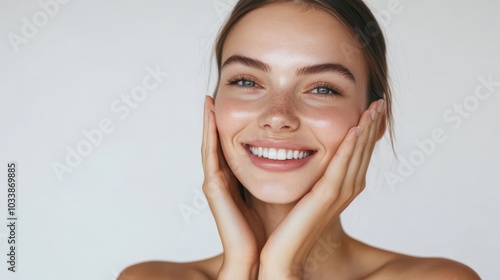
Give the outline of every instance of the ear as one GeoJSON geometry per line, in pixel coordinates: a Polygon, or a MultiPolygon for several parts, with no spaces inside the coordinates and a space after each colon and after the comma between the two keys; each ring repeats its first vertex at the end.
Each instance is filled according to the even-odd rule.
{"type": "Polygon", "coordinates": [[[377,137],[377,141],[378,141],[382,138],[385,133],[387,126],[387,121],[386,114],[384,114],[382,119],[381,122],[377,137]]]}

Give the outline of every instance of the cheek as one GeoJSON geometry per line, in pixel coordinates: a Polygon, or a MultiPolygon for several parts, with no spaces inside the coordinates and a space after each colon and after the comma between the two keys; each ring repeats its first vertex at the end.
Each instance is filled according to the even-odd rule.
{"type": "Polygon", "coordinates": [[[222,95],[219,95],[215,102],[215,109],[216,123],[219,134],[220,141],[224,148],[237,134],[240,131],[248,124],[250,120],[255,119],[255,112],[248,106],[244,106],[239,102],[226,98],[222,95]]]}
{"type": "Polygon", "coordinates": [[[217,119],[217,125],[223,127],[228,128],[236,126],[240,127],[246,123],[250,120],[254,120],[259,112],[262,106],[254,102],[248,100],[244,100],[230,97],[226,92],[220,92],[215,102],[215,115],[220,117],[217,119]]]}
{"type": "Polygon", "coordinates": [[[328,151],[335,152],[346,135],[349,130],[350,129],[358,124],[361,113],[351,108],[341,107],[333,109],[325,110],[312,110],[309,115],[310,117],[307,119],[308,125],[321,143],[325,146],[324,148],[328,151]]]}

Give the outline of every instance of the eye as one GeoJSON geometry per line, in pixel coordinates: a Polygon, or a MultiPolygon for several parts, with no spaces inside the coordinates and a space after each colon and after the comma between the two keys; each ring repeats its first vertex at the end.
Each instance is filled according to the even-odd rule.
{"type": "Polygon", "coordinates": [[[255,86],[255,82],[247,80],[241,79],[237,81],[236,84],[240,86],[247,86],[252,87],[250,86],[255,86]]]}
{"type": "Polygon", "coordinates": [[[335,92],[331,89],[327,87],[318,87],[314,90],[312,91],[318,91],[316,92],[314,93],[323,94],[334,94],[335,92]]]}
{"type": "Polygon", "coordinates": [[[245,77],[239,76],[240,77],[235,77],[231,79],[228,80],[228,85],[231,85],[243,88],[247,88],[256,87],[257,85],[257,83],[250,78],[249,77],[245,77]]]}
{"type": "Polygon", "coordinates": [[[340,90],[335,87],[335,86],[328,84],[319,84],[315,86],[315,87],[311,92],[315,94],[322,95],[323,95],[326,97],[340,96],[341,95],[340,90]]]}

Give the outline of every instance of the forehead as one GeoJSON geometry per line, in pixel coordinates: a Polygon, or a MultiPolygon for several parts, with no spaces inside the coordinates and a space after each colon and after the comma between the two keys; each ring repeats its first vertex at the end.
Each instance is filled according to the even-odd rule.
{"type": "Polygon", "coordinates": [[[325,11],[315,8],[304,9],[304,6],[290,3],[280,3],[278,4],[271,4],[252,11],[239,20],[229,33],[224,44],[222,55],[223,62],[229,57],[236,54],[243,55],[261,60],[269,64],[273,67],[295,67],[300,65],[330,62],[331,63],[339,63],[347,67],[357,78],[366,83],[366,69],[364,57],[362,51],[356,47],[357,43],[350,31],[333,15],[325,11]]]}

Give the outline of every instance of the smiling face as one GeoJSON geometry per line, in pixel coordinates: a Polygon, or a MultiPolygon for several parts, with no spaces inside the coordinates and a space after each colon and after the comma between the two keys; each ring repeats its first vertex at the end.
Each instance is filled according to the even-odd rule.
{"type": "Polygon", "coordinates": [[[234,174],[253,196],[262,201],[270,203],[290,203],[296,201],[306,194],[321,177],[349,129],[357,125],[360,117],[367,106],[368,73],[362,52],[351,52],[346,58],[344,45],[356,46],[355,40],[342,23],[329,13],[313,8],[305,10],[295,4],[271,4],[250,12],[233,27],[224,44],[219,86],[215,102],[215,112],[220,141],[224,155],[234,174]]]}

